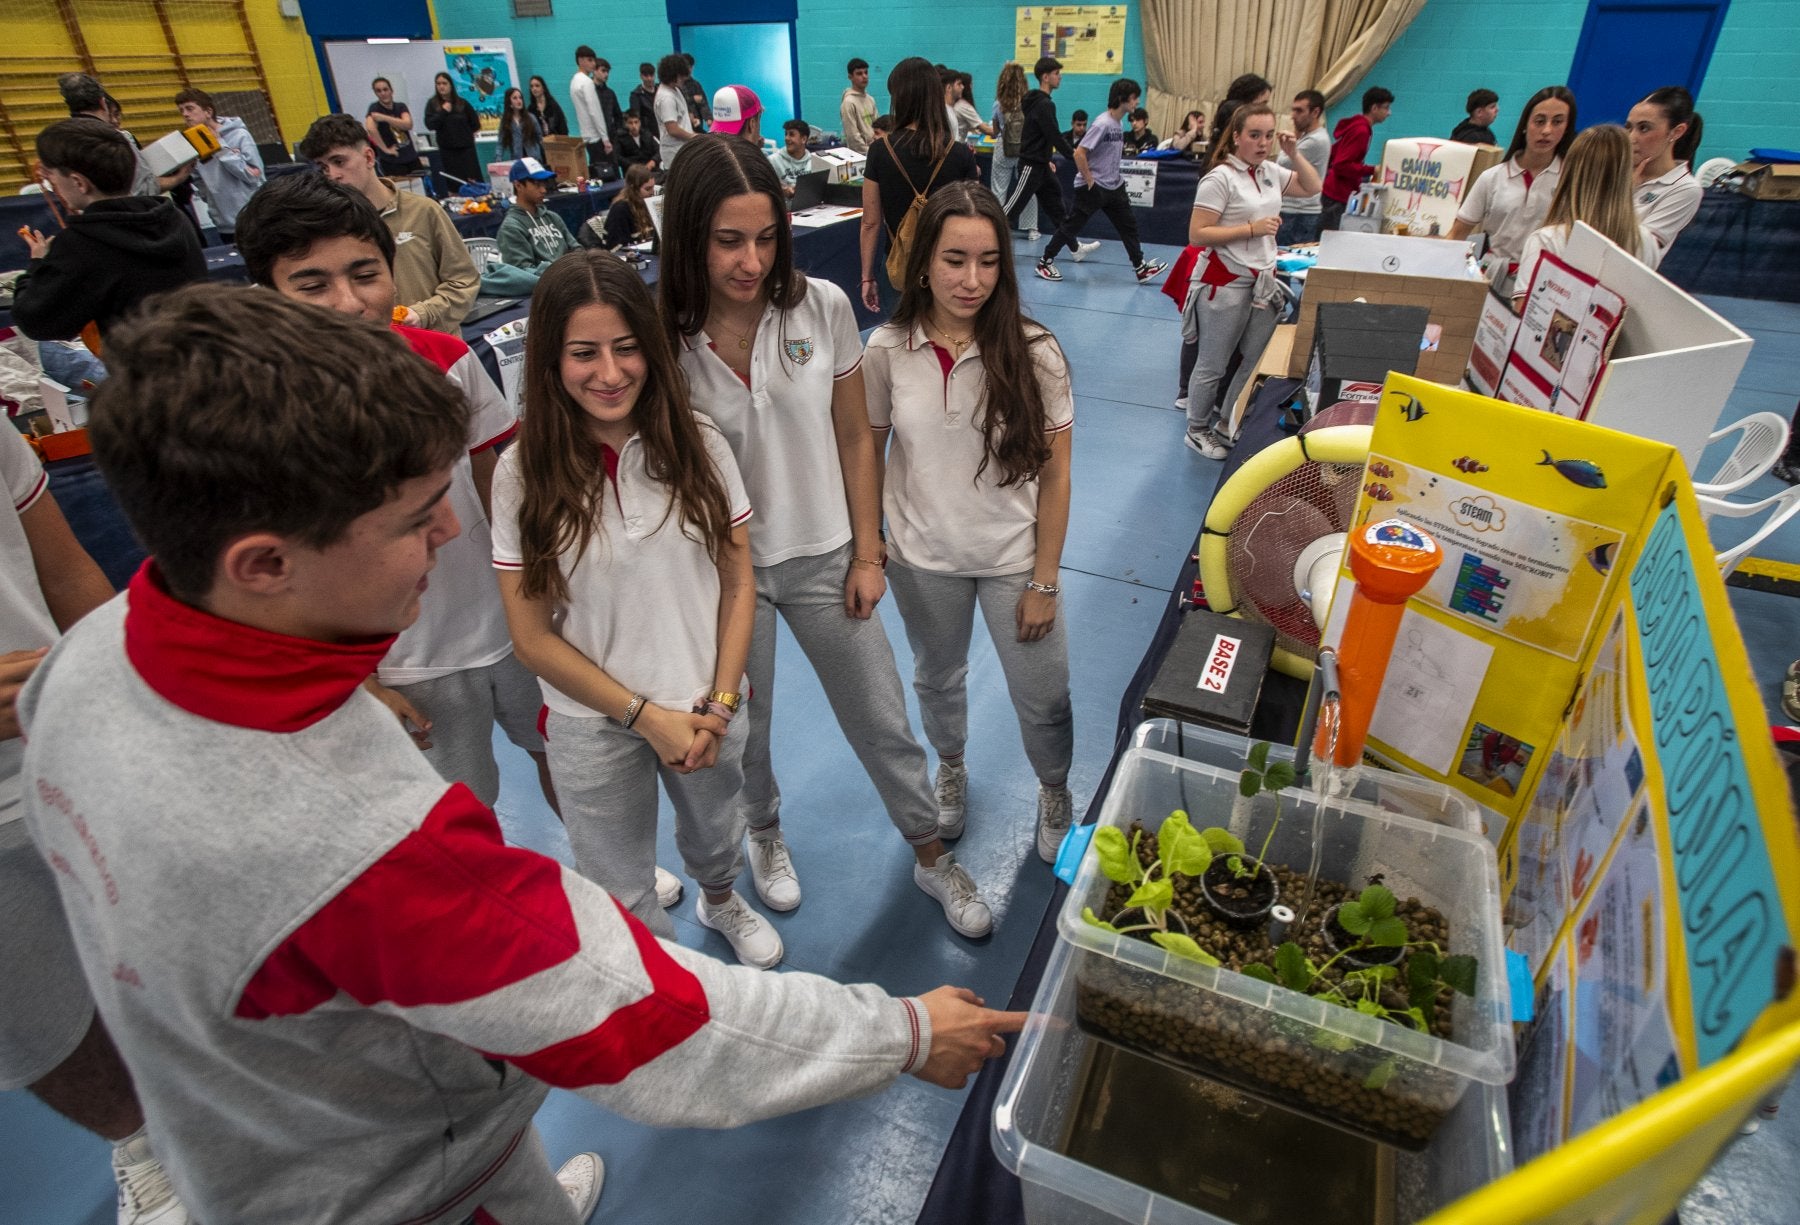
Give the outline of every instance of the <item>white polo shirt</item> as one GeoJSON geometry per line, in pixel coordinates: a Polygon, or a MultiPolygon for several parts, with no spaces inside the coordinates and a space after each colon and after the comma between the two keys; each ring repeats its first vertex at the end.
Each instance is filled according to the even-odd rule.
{"type": "MultiPolygon", "coordinates": [[[[1225,161],[1211,170],[1199,181],[1193,207],[1218,212],[1220,225],[1235,226],[1281,214],[1284,189],[1294,173],[1269,159],[1253,169],[1234,155],[1227,155],[1225,161]]],[[[1211,248],[1236,272],[1259,272],[1275,265],[1278,249],[1274,234],[1251,237],[1239,237],[1211,248]]]]}
{"type": "Polygon", "coordinates": [[[1692,221],[1700,206],[1704,191],[1686,163],[1678,162],[1671,170],[1638,186],[1633,192],[1633,201],[1641,222],[1650,228],[1662,250],[1666,252],[1685,227],[1692,221]]]}
{"type": "Polygon", "coordinates": [[[1457,219],[1487,233],[1489,250],[1515,263],[1519,261],[1526,238],[1542,226],[1560,178],[1562,159],[1557,156],[1545,170],[1528,176],[1515,158],[1489,168],[1476,181],[1464,198],[1456,214],[1457,219]]]}
{"type": "MultiPolygon", "coordinates": [[[[977,342],[951,365],[948,353],[928,339],[922,324],[906,331],[890,323],[873,332],[865,356],[870,424],[876,431],[891,432],[884,497],[890,555],[914,569],[968,577],[1014,574],[1032,569],[1035,561],[1039,484],[1035,479],[1002,488],[995,463],[976,477],[986,450],[983,421],[986,380],[977,342]]],[[[1046,337],[1031,346],[1049,434],[1072,429],[1074,414],[1071,382],[1063,352],[1046,330],[1029,324],[1032,336],[1046,337]]]]}
{"type": "MultiPolygon", "coordinates": [[[[0,422],[0,476],[10,500],[11,512],[0,511],[0,652],[31,650],[54,645],[61,635],[42,594],[31,548],[19,517],[44,497],[48,483],[46,473],[31,447],[10,423],[0,422]]],[[[24,741],[16,737],[0,741],[0,826],[16,820],[22,815],[20,775],[24,741]]]]}
{"type": "MultiPolygon", "coordinates": [[[[498,662],[513,650],[490,560],[492,531],[475,485],[470,459],[464,454],[454,465],[449,499],[463,530],[439,550],[417,621],[401,634],[378,667],[378,681],[396,687],[498,662]]],[[[516,416],[470,349],[459,337],[393,324],[395,331],[460,389],[470,405],[468,449],[470,455],[505,442],[516,432],[516,416]]]]}
{"type": "MultiPolygon", "coordinates": [[[[579,556],[563,555],[558,564],[568,585],[569,599],[555,610],[556,632],[614,680],[658,705],[685,710],[713,691],[718,654],[719,577],[705,545],[685,532],[668,485],[647,473],[641,437],[633,434],[616,458],[616,476],[602,496],[600,522],[579,556]]],[[[524,568],[518,521],[523,499],[518,448],[503,454],[494,481],[493,568],[514,571],[524,568]]],[[[730,450],[717,428],[698,418],[707,452],[724,484],[733,527],[748,520],[753,513],[730,450]]],[[[559,713],[580,718],[601,717],[599,713],[540,680],[546,706],[559,713]]]]}
{"type": "MultiPolygon", "coordinates": [[[[1546,252],[1560,257],[1566,248],[1570,235],[1569,227],[1559,225],[1541,227],[1528,236],[1519,261],[1518,275],[1513,287],[1515,296],[1527,293],[1539,255],[1546,252]]],[[[1657,267],[1663,252],[1648,226],[1640,224],[1638,228],[1638,249],[1630,253],[1652,268],[1657,267]]]]}
{"type": "Polygon", "coordinates": [[[823,555],[851,540],[852,531],[830,406],[836,381],[855,373],[862,360],[860,335],[847,295],[833,283],[809,277],[802,302],[784,314],[771,305],[764,311],[752,350],[749,386],[713,350],[714,341],[704,331],[681,339],[680,362],[689,380],[694,407],[717,424],[729,443],[757,514],[751,526],[752,564],[766,567],[795,557],[823,555]]]}

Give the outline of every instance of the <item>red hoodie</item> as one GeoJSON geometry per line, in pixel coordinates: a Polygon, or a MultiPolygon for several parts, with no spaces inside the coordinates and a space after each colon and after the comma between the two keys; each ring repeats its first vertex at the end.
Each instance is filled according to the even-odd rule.
{"type": "Polygon", "coordinates": [[[1333,131],[1331,157],[1322,187],[1322,196],[1339,203],[1346,203],[1363,181],[1376,168],[1362,161],[1369,151],[1373,125],[1366,115],[1356,114],[1340,120],[1333,131]]]}

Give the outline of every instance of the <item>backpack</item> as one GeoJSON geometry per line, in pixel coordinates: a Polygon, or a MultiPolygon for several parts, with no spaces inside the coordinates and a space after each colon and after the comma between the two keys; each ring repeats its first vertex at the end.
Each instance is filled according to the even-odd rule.
{"type": "Polygon", "coordinates": [[[902,290],[911,246],[916,232],[918,217],[927,201],[927,197],[949,152],[947,148],[934,165],[923,192],[915,185],[905,171],[893,146],[884,134],[882,141],[902,178],[913,193],[913,200],[899,222],[889,229],[890,248],[885,264],[889,282],[896,291],[902,290]]]}
{"type": "Polygon", "coordinates": [[[1004,112],[1002,116],[1002,156],[1017,159],[1021,147],[1024,122],[1023,109],[1016,111],[1004,112]]]}

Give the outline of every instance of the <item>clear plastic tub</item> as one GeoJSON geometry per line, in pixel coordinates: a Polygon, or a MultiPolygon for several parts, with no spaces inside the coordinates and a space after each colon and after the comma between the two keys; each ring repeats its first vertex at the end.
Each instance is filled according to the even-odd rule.
{"type": "MultiPolygon", "coordinates": [[[[1495,845],[1506,827],[1506,818],[1449,787],[1413,775],[1368,765],[1338,772],[1349,798],[1364,801],[1385,811],[1481,834],[1495,845]]],[[[1244,768],[1252,742],[1240,736],[1164,717],[1142,722],[1133,734],[1132,744],[1235,773],[1244,768]]],[[[1293,761],[1294,751],[1290,746],[1274,745],[1269,760],[1293,761]]]]}
{"type": "MultiPolygon", "coordinates": [[[[1397,896],[1438,910],[1448,925],[1446,954],[1472,954],[1480,964],[1476,995],[1451,997],[1449,1040],[1239,974],[1173,955],[1143,940],[1106,931],[1083,921],[1084,907],[1106,918],[1109,882],[1089,851],[1058,920],[1059,934],[1076,949],[1077,1020],[1095,1035],[1169,1064],[1228,1082],[1280,1106],[1397,1147],[1420,1150],[1473,1083],[1504,1085],[1515,1070],[1495,855],[1484,838],[1467,830],[1399,815],[1358,799],[1317,800],[1309,789],[1292,787],[1280,793],[1282,818],[1267,849],[1267,862],[1304,873],[1317,857],[1318,879],[1358,887],[1379,878],[1397,896]]],[[[1099,821],[1128,833],[1135,821],[1154,834],[1173,809],[1185,809],[1195,827],[1224,826],[1258,849],[1275,817],[1275,796],[1240,799],[1237,772],[1137,746],[1123,758],[1099,821]]],[[[1319,919],[1317,898],[1297,918],[1296,931],[1319,919]]]]}
{"type": "Polygon", "coordinates": [[[1001,1087],[992,1122],[992,1142],[1000,1162],[1020,1177],[1028,1225],[1239,1225],[1276,1220],[1412,1224],[1512,1170],[1507,1103],[1503,1088],[1476,1083],[1461,1099],[1422,1153],[1403,1152],[1322,1129],[1343,1143],[1321,1145],[1305,1120],[1272,1117],[1255,1102],[1197,1078],[1162,1073],[1162,1082],[1115,1062],[1135,1058],[1085,1034],[1074,1022],[1076,949],[1059,940],[1001,1087]],[[1283,1212],[1276,1201],[1296,1191],[1307,1201],[1305,1211],[1283,1212]],[[1361,1200],[1344,1187],[1365,1188],[1373,1181],[1375,1193],[1361,1200]]]}

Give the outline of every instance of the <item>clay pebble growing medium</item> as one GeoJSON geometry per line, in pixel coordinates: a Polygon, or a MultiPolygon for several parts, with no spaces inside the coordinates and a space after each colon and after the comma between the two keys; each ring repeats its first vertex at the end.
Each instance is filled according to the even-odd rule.
{"type": "MultiPolygon", "coordinates": [[[[1200,1071],[1282,1101],[1362,1135],[1409,1150],[1422,1149],[1459,1097],[1463,1082],[1451,1075],[1407,1060],[1380,1070],[1391,1058],[1375,1047],[1343,1053],[1314,1044],[1315,1028],[1202,991],[1178,980],[1151,974],[1106,957],[1088,957],[1078,975],[1077,1015],[1086,1030],[1133,1050],[1200,1071]]],[[[1198,880],[1175,873],[1173,913],[1185,922],[1194,940],[1234,972],[1255,961],[1273,967],[1275,947],[1265,926],[1246,930],[1230,925],[1205,906],[1198,880]]],[[[1361,886],[1320,879],[1298,929],[1285,932],[1319,966],[1334,956],[1324,930],[1324,916],[1339,904],[1353,898],[1361,886]]],[[[1396,906],[1413,942],[1432,942],[1448,950],[1448,923],[1439,911],[1410,896],[1396,906]]],[[[1281,896],[1297,906],[1306,889],[1305,877],[1283,865],[1271,864],[1281,896]]],[[[1434,1036],[1453,1039],[1451,991],[1440,990],[1431,1019],[1434,1036]]],[[[1110,919],[1124,907],[1129,887],[1116,883],[1109,889],[1101,915],[1110,919]]],[[[1143,830],[1138,842],[1138,857],[1146,866],[1157,857],[1155,836],[1143,830]]],[[[1383,992],[1383,1006],[1405,1009],[1404,991],[1390,986],[1383,992]]],[[[1345,964],[1342,959],[1324,975],[1334,981],[1345,964]]],[[[1395,982],[1406,981],[1403,961],[1395,982]]]]}

